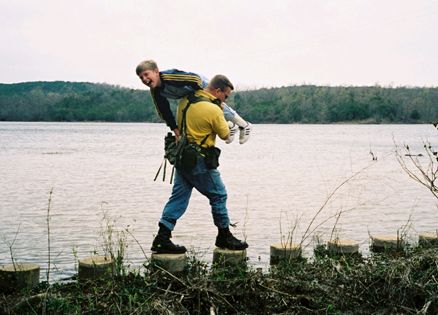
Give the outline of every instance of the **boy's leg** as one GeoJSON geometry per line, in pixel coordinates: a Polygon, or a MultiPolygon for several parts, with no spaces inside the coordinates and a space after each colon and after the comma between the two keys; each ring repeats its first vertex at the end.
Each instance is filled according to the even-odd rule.
{"type": "MultiPolygon", "coordinates": [[[[224,116],[227,121],[230,121],[239,126],[240,132],[239,139],[239,143],[241,144],[245,143],[249,139],[252,127],[252,125],[248,122],[243,119],[235,110],[230,107],[225,103],[223,103],[224,107],[223,112],[224,112],[224,116]]],[[[232,139],[228,142],[229,144],[232,140],[232,139]]]]}
{"type": "Polygon", "coordinates": [[[230,121],[234,123],[238,126],[243,128],[244,127],[249,123],[243,119],[236,111],[225,103],[223,103],[224,107],[223,108],[224,116],[227,121],[230,121]]]}

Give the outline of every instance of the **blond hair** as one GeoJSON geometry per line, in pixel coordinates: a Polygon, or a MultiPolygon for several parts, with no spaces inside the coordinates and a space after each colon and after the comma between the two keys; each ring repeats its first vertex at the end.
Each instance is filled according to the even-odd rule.
{"type": "Polygon", "coordinates": [[[138,75],[142,72],[148,70],[153,70],[158,69],[157,63],[155,61],[151,60],[147,60],[140,62],[136,68],[136,74],[138,75]]]}

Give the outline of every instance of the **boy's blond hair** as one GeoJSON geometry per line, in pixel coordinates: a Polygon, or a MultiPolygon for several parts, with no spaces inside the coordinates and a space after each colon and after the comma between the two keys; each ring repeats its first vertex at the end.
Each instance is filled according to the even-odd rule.
{"type": "Polygon", "coordinates": [[[142,72],[146,70],[153,70],[158,69],[158,67],[156,62],[152,60],[147,60],[140,62],[136,68],[136,74],[138,75],[142,72]]]}

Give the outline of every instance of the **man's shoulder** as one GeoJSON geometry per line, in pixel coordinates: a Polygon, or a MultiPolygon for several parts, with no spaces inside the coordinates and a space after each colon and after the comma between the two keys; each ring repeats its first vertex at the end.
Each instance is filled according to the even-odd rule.
{"type": "Polygon", "coordinates": [[[180,103],[184,108],[188,103],[193,104],[195,104],[196,109],[202,111],[207,111],[210,113],[219,112],[217,113],[222,113],[222,111],[221,107],[217,103],[217,99],[216,99],[209,94],[204,92],[205,91],[200,90],[183,98],[180,103]],[[201,106],[196,106],[196,105],[200,105],[201,106]]]}
{"type": "Polygon", "coordinates": [[[220,106],[208,100],[203,100],[197,103],[201,106],[197,106],[199,110],[205,113],[205,115],[214,115],[212,116],[222,115],[223,117],[223,111],[220,106]]]}
{"type": "Polygon", "coordinates": [[[211,103],[215,105],[220,105],[219,100],[217,99],[211,94],[204,90],[197,90],[193,95],[189,95],[188,97],[191,102],[206,102],[211,103]]]}

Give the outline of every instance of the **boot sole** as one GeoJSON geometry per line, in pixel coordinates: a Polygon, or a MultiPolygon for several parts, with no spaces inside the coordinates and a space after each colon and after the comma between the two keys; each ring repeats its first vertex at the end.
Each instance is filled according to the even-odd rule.
{"type": "Polygon", "coordinates": [[[248,245],[240,247],[231,247],[221,246],[217,244],[215,244],[218,248],[230,250],[243,250],[249,247],[248,246],[248,245]]]}
{"type": "Polygon", "coordinates": [[[160,254],[182,254],[187,252],[186,248],[183,252],[183,250],[177,251],[172,251],[164,249],[157,249],[152,247],[151,250],[153,253],[160,254]]]}

